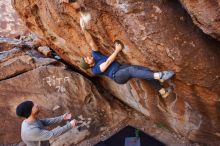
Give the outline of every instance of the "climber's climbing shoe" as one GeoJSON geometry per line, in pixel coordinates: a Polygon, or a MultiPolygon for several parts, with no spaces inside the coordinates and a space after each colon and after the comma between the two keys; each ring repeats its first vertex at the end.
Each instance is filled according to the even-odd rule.
{"type": "Polygon", "coordinates": [[[169,86],[171,87],[165,88],[165,93],[160,95],[163,97],[161,98],[165,98],[164,99],[168,97],[172,92],[173,91],[173,87],[169,86]]]}
{"type": "Polygon", "coordinates": [[[175,74],[173,71],[162,71],[160,76],[160,80],[159,78],[160,82],[164,82],[164,81],[169,79],[173,77],[175,74]]]}

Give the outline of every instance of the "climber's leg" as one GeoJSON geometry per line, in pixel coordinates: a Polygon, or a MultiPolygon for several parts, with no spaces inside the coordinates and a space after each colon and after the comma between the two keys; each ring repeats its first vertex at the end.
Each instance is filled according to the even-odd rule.
{"type": "Polygon", "coordinates": [[[137,78],[150,80],[154,79],[154,73],[149,69],[148,68],[135,65],[121,65],[121,66],[117,72],[115,73],[115,77],[114,77],[116,82],[120,84],[126,83],[130,78],[137,78]]]}
{"type": "Polygon", "coordinates": [[[148,68],[136,65],[130,65],[126,67],[128,71],[129,75],[130,73],[131,78],[138,78],[143,79],[150,80],[154,79],[154,72],[152,71],[148,68]]]}
{"type": "Polygon", "coordinates": [[[172,87],[164,88],[159,81],[160,80],[155,80],[155,73],[154,73],[149,69],[145,67],[134,65],[121,65],[118,71],[115,73],[114,78],[114,79],[117,83],[122,84],[126,83],[129,79],[134,78],[136,78],[147,79],[150,84],[158,91],[160,95],[164,98],[168,97],[172,91],[172,87]]]}
{"type": "Polygon", "coordinates": [[[131,77],[129,73],[128,72],[128,66],[130,65],[121,65],[117,72],[114,74],[114,81],[118,83],[119,84],[123,84],[127,82],[131,77]]]}
{"type": "Polygon", "coordinates": [[[153,79],[158,80],[162,82],[171,78],[172,76],[173,78],[174,72],[172,71],[168,71],[156,72],[154,73],[153,71],[146,67],[135,65],[121,65],[121,66],[117,72],[115,74],[115,81],[122,84],[123,83],[127,82],[130,78],[138,78],[142,79],[151,80],[153,79]]]}
{"type": "Polygon", "coordinates": [[[153,79],[160,80],[158,81],[162,82],[169,79],[174,76],[174,72],[172,71],[166,71],[158,72],[154,72],[148,68],[146,67],[135,65],[124,65],[126,66],[122,68],[129,68],[128,70],[130,74],[131,78],[138,78],[150,80],[153,79]]]}

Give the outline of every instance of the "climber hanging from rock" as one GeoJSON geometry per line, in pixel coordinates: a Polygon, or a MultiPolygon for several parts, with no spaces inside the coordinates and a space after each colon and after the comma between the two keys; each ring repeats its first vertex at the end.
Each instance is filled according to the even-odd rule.
{"type": "MultiPolygon", "coordinates": [[[[154,72],[149,69],[149,68],[141,66],[124,64],[120,64],[119,62],[115,61],[116,57],[120,51],[124,48],[124,44],[119,40],[115,40],[114,43],[115,50],[109,57],[102,54],[98,49],[91,35],[85,28],[86,25],[88,21],[84,22],[84,15],[81,15],[81,17],[80,24],[83,31],[86,39],[88,43],[92,49],[92,56],[89,56],[81,58],[80,63],[80,67],[84,69],[89,69],[91,68],[93,74],[96,75],[103,75],[108,77],[115,81],[115,82],[119,84],[123,84],[127,82],[129,79],[133,78],[137,78],[149,80],[157,80],[157,82],[163,82],[173,77],[175,72],[171,71],[154,72]]],[[[164,88],[160,86],[157,90],[159,90],[160,95],[164,98],[166,98],[172,91],[172,87],[164,88]]]]}

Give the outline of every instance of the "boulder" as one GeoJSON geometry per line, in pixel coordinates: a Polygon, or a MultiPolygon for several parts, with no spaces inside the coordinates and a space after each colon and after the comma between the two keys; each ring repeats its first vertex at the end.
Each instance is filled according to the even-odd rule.
{"type": "Polygon", "coordinates": [[[0,3],[0,36],[9,37],[14,38],[12,37],[16,37],[26,32],[27,32],[27,28],[25,26],[22,22],[21,20],[16,13],[16,12],[13,8],[11,4],[11,0],[5,0],[1,2],[0,3]]]}
{"type": "MultiPolygon", "coordinates": [[[[155,71],[164,70],[172,70],[176,72],[176,78],[168,84],[174,85],[174,92],[168,99],[161,99],[156,92],[148,82],[143,80],[133,79],[126,84],[122,85],[117,85],[112,81],[103,77],[96,78],[95,80],[116,97],[145,115],[158,122],[161,122],[167,125],[175,131],[191,140],[214,145],[218,145],[220,141],[219,133],[220,129],[219,105],[220,99],[220,50],[220,43],[203,33],[192,21],[190,15],[183,9],[181,4],[177,0],[173,1],[165,0],[161,1],[149,0],[148,1],[142,0],[135,1],[127,0],[108,0],[104,1],[94,0],[84,0],[79,3],[83,6],[90,12],[92,20],[88,22],[87,29],[92,35],[102,53],[109,55],[114,51],[112,44],[115,39],[121,40],[124,44],[125,48],[119,55],[117,59],[120,63],[125,63],[145,66],[155,71]]],[[[63,60],[80,70],[85,72],[87,75],[91,75],[91,71],[85,71],[79,68],[79,61],[81,57],[90,54],[91,49],[87,43],[80,27],[80,14],[73,3],[63,2],[59,0],[50,1],[38,0],[13,0],[14,7],[23,21],[29,29],[37,34],[41,39],[46,41],[48,46],[54,50],[63,60]]],[[[208,13],[212,16],[212,11],[208,13]]]]}
{"type": "Polygon", "coordinates": [[[220,40],[220,1],[218,0],[205,0],[201,1],[183,0],[179,0],[190,15],[194,23],[205,33],[209,35],[218,40],[220,40]]]}
{"type": "Polygon", "coordinates": [[[22,45],[21,40],[15,39],[14,38],[0,37],[0,50],[1,52],[4,51],[10,50],[11,48],[19,45],[22,45]]]}
{"type": "Polygon", "coordinates": [[[45,55],[45,56],[50,57],[52,54],[52,52],[49,47],[45,46],[40,46],[42,47],[38,47],[38,51],[45,55]]]}
{"type": "Polygon", "coordinates": [[[67,112],[71,113],[76,120],[80,121],[83,117],[84,126],[79,129],[75,128],[57,138],[49,140],[52,146],[69,145],[74,145],[80,142],[86,138],[90,138],[100,134],[108,128],[115,126],[127,118],[128,116],[125,110],[120,105],[115,102],[110,104],[105,98],[106,97],[99,92],[93,83],[78,73],[68,70],[65,65],[50,58],[43,58],[32,54],[29,49],[26,53],[22,48],[15,48],[11,50],[1,53],[0,70],[0,112],[1,116],[0,121],[0,144],[7,145],[18,144],[22,145],[20,133],[22,118],[16,116],[15,111],[18,104],[26,100],[31,100],[40,106],[41,111],[40,116],[41,118],[58,116],[67,112]],[[118,114],[111,114],[116,113],[118,114]]]}

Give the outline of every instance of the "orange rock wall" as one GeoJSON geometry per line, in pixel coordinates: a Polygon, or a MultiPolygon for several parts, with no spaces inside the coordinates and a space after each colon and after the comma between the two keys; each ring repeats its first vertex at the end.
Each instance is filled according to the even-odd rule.
{"type": "MultiPolygon", "coordinates": [[[[177,132],[192,140],[215,145],[220,143],[220,118],[219,114],[220,110],[220,43],[205,34],[193,24],[191,18],[178,1],[161,0],[161,1],[150,0],[146,1],[142,0],[135,1],[127,0],[107,0],[103,1],[97,0],[85,0],[80,2],[91,12],[92,20],[89,25],[89,32],[92,34],[102,53],[109,55],[113,52],[112,43],[115,39],[119,39],[123,41],[125,45],[125,49],[120,53],[117,59],[121,62],[145,66],[155,70],[165,70],[170,69],[176,71],[176,78],[172,81],[175,86],[174,92],[168,99],[161,99],[152,88],[150,84],[143,80],[134,79],[123,85],[118,85],[108,79],[102,77],[97,79],[97,82],[102,84],[112,94],[132,107],[155,120],[155,121],[164,123],[177,132]]],[[[73,8],[72,3],[67,3],[60,0],[13,0],[14,7],[28,28],[38,34],[40,38],[47,41],[48,45],[52,48],[67,62],[79,69],[79,57],[90,54],[90,49],[80,28],[79,21],[80,14],[73,8]]],[[[88,71],[87,75],[92,75],[88,71]]]]}

